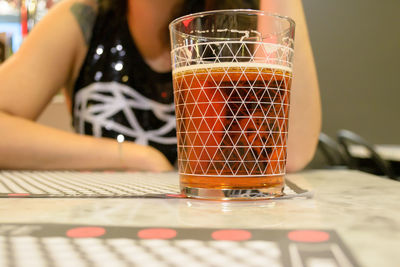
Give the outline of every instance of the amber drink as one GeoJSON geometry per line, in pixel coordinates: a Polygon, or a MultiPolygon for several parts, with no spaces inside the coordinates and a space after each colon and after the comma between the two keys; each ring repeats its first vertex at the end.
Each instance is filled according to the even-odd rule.
{"type": "Polygon", "coordinates": [[[174,95],[176,110],[178,149],[178,163],[181,191],[191,197],[228,200],[235,199],[263,199],[279,196],[283,193],[286,161],[290,89],[292,78],[292,69],[286,58],[293,50],[285,45],[242,40],[226,41],[217,41],[186,46],[183,51],[179,51],[183,47],[177,47],[172,53],[176,61],[194,51],[204,60],[192,61],[193,56],[184,64],[175,64],[173,70],[174,95]],[[240,49],[246,52],[240,54],[240,49]]]}

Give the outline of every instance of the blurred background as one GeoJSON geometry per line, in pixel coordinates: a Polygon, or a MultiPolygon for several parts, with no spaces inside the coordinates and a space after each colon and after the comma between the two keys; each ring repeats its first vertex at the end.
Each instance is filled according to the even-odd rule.
{"type": "MultiPolygon", "coordinates": [[[[302,0],[306,15],[317,68],[321,92],[323,115],[323,132],[334,138],[339,129],[348,129],[360,135],[373,144],[400,144],[400,88],[398,79],[400,75],[400,0],[394,0],[338,0],[332,1],[310,0],[302,0]]],[[[46,13],[48,9],[58,1],[54,0],[0,0],[0,61],[9,56],[12,52],[17,50],[24,37],[38,20],[46,13]]],[[[40,118],[40,122],[65,129],[70,129],[70,121],[61,95],[55,98],[52,104],[40,118]],[[59,118],[64,115],[65,121],[59,118]]]]}
{"type": "Polygon", "coordinates": [[[400,144],[400,85],[399,81],[400,67],[400,0],[383,0],[379,1],[369,0],[337,0],[333,1],[303,0],[306,15],[317,68],[321,92],[323,112],[323,131],[333,137],[337,130],[343,128],[351,130],[361,135],[372,143],[379,144],[400,144]]]}

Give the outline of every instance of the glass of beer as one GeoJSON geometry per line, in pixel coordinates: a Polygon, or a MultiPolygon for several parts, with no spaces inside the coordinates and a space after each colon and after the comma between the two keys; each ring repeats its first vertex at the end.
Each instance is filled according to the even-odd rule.
{"type": "Polygon", "coordinates": [[[255,10],[221,10],[191,14],[174,20],[170,25],[172,68],[177,129],[178,151],[178,163],[181,192],[187,196],[194,198],[222,200],[249,200],[274,198],[283,194],[287,148],[288,121],[290,90],[292,78],[293,47],[295,23],[290,18],[255,10]]]}

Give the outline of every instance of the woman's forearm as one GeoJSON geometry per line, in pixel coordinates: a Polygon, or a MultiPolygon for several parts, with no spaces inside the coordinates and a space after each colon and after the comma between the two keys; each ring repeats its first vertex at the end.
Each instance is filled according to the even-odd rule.
{"type": "Polygon", "coordinates": [[[38,124],[29,120],[2,113],[0,113],[0,122],[2,126],[0,134],[0,169],[60,169],[93,170],[115,169],[120,170],[124,169],[144,171],[159,171],[168,170],[172,168],[171,166],[162,154],[151,147],[138,145],[131,142],[125,142],[120,148],[116,140],[105,138],[97,138],[70,133],[38,124]]]}

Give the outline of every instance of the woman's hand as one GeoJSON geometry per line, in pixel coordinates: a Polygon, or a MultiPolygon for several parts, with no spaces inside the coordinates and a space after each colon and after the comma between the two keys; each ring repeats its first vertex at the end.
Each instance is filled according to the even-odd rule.
{"type": "Polygon", "coordinates": [[[123,147],[121,149],[122,168],[130,170],[143,171],[160,172],[169,171],[173,170],[173,167],[165,156],[161,152],[154,148],[150,146],[144,146],[140,145],[130,142],[126,142],[119,145],[123,147]]]}

